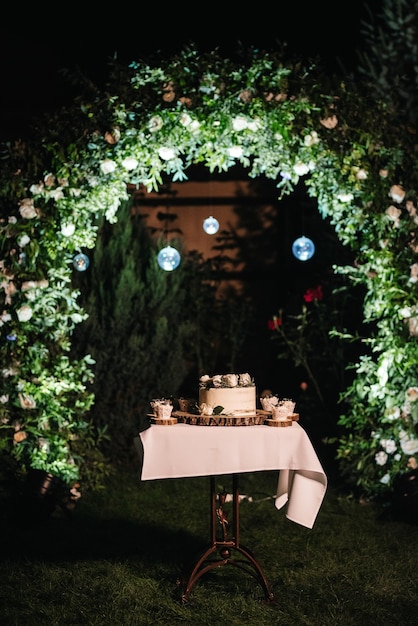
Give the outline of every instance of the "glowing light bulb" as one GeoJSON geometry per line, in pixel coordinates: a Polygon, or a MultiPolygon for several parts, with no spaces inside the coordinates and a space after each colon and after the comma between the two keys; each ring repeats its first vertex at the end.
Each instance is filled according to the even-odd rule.
{"type": "Polygon", "coordinates": [[[157,259],[160,268],[166,271],[172,271],[178,267],[180,263],[180,255],[178,251],[174,248],[168,245],[168,246],[160,250],[158,254],[157,259]]]}
{"type": "Polygon", "coordinates": [[[206,233],[210,235],[212,235],[219,231],[219,223],[217,219],[212,216],[211,216],[207,218],[206,218],[203,223],[203,228],[206,233]]]}
{"type": "Polygon", "coordinates": [[[296,259],[302,261],[306,261],[312,258],[315,252],[315,246],[311,239],[303,236],[294,240],[292,247],[292,252],[296,259]]]}
{"type": "Polygon", "coordinates": [[[89,266],[90,262],[88,256],[82,253],[80,253],[73,257],[73,265],[76,270],[81,272],[86,271],[89,266]]]}

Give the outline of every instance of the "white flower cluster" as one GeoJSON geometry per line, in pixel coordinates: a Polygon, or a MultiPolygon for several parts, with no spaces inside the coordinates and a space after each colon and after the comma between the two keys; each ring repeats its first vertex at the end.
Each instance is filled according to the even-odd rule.
{"type": "Polygon", "coordinates": [[[211,377],[207,375],[200,376],[199,383],[200,388],[220,388],[249,387],[255,385],[254,381],[248,373],[241,374],[235,374],[215,375],[211,377]]]}

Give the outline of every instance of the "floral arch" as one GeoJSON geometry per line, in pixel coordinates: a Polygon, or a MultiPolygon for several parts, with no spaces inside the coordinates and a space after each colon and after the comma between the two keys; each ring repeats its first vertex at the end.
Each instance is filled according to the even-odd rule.
{"type": "Polygon", "coordinates": [[[19,464],[47,470],[70,483],[83,477],[83,453],[76,447],[81,435],[91,432],[83,417],[93,401],[86,388],[92,376],[90,356],[75,362],[70,359],[71,336],[75,326],[86,317],[70,284],[74,253],[95,246],[98,216],[116,222],[119,204],[128,198],[127,183],[157,191],[165,176],[174,181],[186,180],[188,166],[203,162],[211,172],[226,172],[237,163],[248,169],[249,177],[265,176],[277,181],[278,195],[290,193],[302,177],[311,196],[317,199],[320,213],[331,221],[342,244],[353,249],[357,261],[352,267],[334,268],[354,284],[365,285],[364,320],[371,330],[364,342],[368,353],[355,365],[356,379],[345,395],[352,410],[340,419],[344,431],[337,451],[344,472],[364,494],[371,496],[391,494],[397,477],[418,467],[418,355],[417,272],[416,160],[413,134],[387,106],[367,99],[340,82],[327,95],[316,68],[287,63],[277,55],[252,51],[246,59],[222,58],[217,51],[202,55],[192,47],[164,63],[133,63],[128,67],[112,64],[107,87],[88,92],[54,117],[29,143],[4,146],[2,171],[1,272],[1,348],[2,352],[0,454],[9,455],[19,464]]]}

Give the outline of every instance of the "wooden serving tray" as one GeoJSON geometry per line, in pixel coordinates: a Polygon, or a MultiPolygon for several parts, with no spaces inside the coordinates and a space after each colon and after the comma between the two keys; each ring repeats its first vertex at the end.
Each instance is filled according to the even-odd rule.
{"type": "Polygon", "coordinates": [[[206,415],[194,414],[178,411],[176,411],[171,414],[176,417],[178,422],[191,425],[206,426],[240,426],[263,425],[265,422],[266,416],[265,412],[259,411],[252,415],[233,416],[223,415],[206,415]]]}
{"type": "Polygon", "coordinates": [[[292,426],[293,422],[294,421],[290,418],[291,419],[282,420],[272,419],[270,418],[265,420],[265,424],[268,426],[275,427],[287,427],[292,426]]]}
{"type": "Polygon", "coordinates": [[[151,419],[152,424],[168,426],[173,425],[178,423],[178,419],[176,417],[164,418],[158,418],[153,415],[155,414],[147,414],[151,419]]]}

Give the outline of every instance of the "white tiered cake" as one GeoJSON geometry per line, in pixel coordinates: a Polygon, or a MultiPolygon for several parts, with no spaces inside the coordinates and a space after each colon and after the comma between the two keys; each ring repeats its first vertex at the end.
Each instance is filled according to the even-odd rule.
{"type": "Polygon", "coordinates": [[[207,375],[201,377],[199,381],[199,410],[201,415],[210,415],[215,414],[222,415],[237,416],[256,415],[256,388],[253,380],[248,373],[243,374],[232,374],[218,375],[211,377],[207,375]]]}

